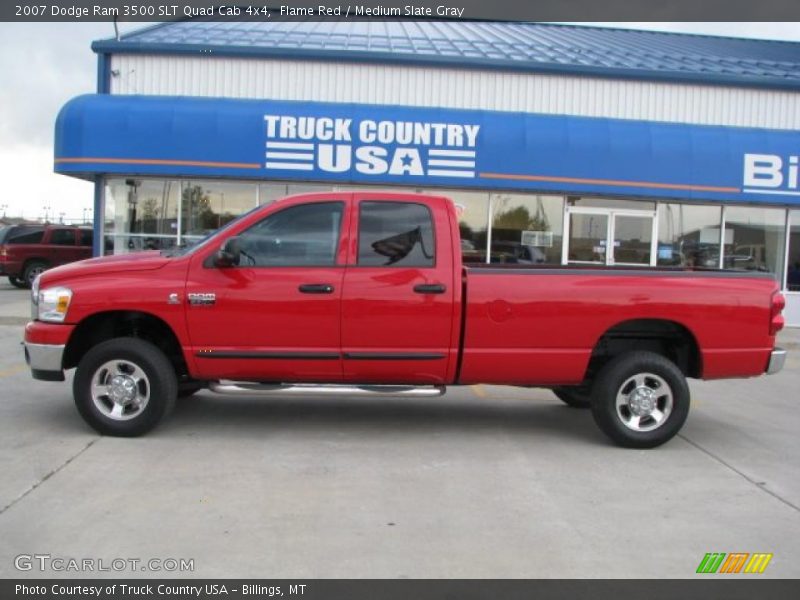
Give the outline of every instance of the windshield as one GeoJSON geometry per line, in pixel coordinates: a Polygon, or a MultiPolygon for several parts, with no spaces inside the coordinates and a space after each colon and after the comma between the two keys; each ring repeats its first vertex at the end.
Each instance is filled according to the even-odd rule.
{"type": "Polygon", "coordinates": [[[0,244],[4,243],[6,237],[10,228],[11,227],[0,227],[0,244]]]}
{"type": "Polygon", "coordinates": [[[220,234],[241,220],[264,206],[257,206],[233,219],[220,228],[209,233],[199,240],[188,243],[184,243],[179,246],[164,250],[160,253],[164,256],[173,257],[189,255],[203,247],[209,243],[220,234]]]}

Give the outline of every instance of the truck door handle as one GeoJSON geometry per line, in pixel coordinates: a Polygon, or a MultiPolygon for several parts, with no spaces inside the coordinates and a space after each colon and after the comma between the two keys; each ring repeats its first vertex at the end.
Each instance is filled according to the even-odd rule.
{"type": "Polygon", "coordinates": [[[443,294],[446,290],[446,286],[442,284],[419,284],[413,287],[414,293],[425,294],[443,294]]]}
{"type": "Polygon", "coordinates": [[[301,293],[312,294],[330,294],[334,292],[334,286],[327,284],[301,284],[298,289],[301,293]]]}

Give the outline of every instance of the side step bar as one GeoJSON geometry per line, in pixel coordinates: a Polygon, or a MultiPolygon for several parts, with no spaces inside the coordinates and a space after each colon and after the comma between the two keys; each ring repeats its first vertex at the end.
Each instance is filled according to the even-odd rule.
{"type": "Polygon", "coordinates": [[[375,385],[311,384],[267,384],[248,382],[223,381],[211,382],[208,387],[212,392],[228,395],[260,396],[269,395],[312,396],[354,395],[363,396],[428,397],[436,397],[444,395],[446,391],[446,386],[427,386],[375,385]]]}

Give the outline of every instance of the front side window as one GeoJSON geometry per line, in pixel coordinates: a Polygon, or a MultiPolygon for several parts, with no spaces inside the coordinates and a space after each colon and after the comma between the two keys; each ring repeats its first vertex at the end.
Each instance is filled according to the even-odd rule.
{"type": "Polygon", "coordinates": [[[358,265],[366,266],[432,267],[435,263],[435,247],[431,214],[428,208],[421,204],[405,202],[362,202],[360,208],[358,265]]]}
{"type": "Polygon", "coordinates": [[[293,206],[272,214],[238,236],[240,254],[239,267],[299,266],[307,267],[335,265],[344,208],[342,202],[324,202],[293,206]]]}

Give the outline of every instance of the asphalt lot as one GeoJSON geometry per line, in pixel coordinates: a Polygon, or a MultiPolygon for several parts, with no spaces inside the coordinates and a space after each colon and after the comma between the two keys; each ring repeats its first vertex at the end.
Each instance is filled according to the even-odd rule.
{"type": "MultiPolygon", "coordinates": [[[[745,381],[692,382],[693,408],[681,436],[655,450],[622,450],[611,445],[593,423],[590,413],[565,407],[549,391],[483,386],[454,389],[437,399],[238,399],[204,393],[180,403],[170,419],[144,439],[101,438],[83,423],[72,404],[70,383],[33,382],[25,366],[20,345],[28,295],[1,281],[0,292],[0,577],[85,576],[93,573],[16,571],[13,561],[18,554],[44,554],[66,558],[194,559],[195,572],[169,576],[323,578],[387,578],[691,577],[706,552],[771,552],[775,557],[760,577],[800,577],[800,353],[797,329],[781,336],[792,351],[782,374],[745,381]]],[[[108,576],[158,576],[164,573],[122,571],[108,576]]]]}

